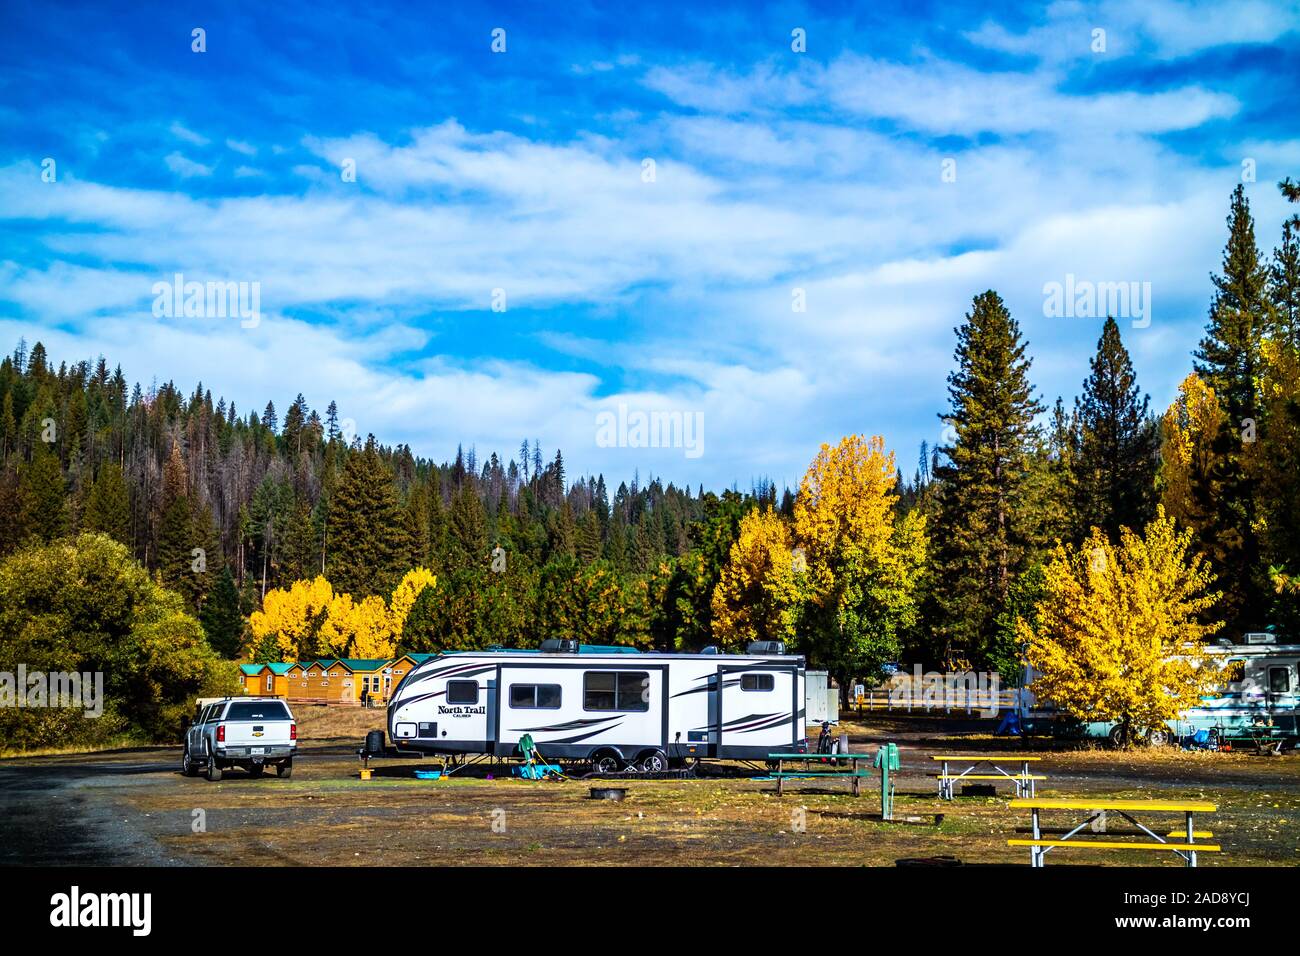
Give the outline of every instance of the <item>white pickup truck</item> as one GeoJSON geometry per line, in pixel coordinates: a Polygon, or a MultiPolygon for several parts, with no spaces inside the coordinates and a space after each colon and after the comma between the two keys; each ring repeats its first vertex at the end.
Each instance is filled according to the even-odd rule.
{"type": "Polygon", "coordinates": [[[279,777],[290,778],[297,742],[296,723],[286,703],[276,697],[232,697],[201,702],[192,725],[186,733],[182,770],[186,776],[196,776],[202,766],[209,781],[220,781],[224,769],[234,766],[242,767],[255,777],[262,776],[266,765],[275,765],[279,777]]]}

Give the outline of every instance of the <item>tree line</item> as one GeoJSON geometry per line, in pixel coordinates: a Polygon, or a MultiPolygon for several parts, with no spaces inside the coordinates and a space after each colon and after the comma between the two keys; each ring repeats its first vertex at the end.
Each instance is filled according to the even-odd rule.
{"type": "Polygon", "coordinates": [[[910,479],[879,437],[850,436],[818,451],[798,489],[779,492],[771,482],[716,493],[636,478],[610,493],[602,475],[568,476],[562,454],[526,440],[509,459],[462,449],[444,464],[346,433],[333,402],[322,417],[298,394],[281,419],[272,403],[246,415],[199,384],[188,396],[171,383],[133,388],[104,360],[54,366],[41,343],[20,345],[0,363],[0,558],[88,533],[113,539],[198,620],[211,650],[226,660],[382,650],[428,651],[500,644],[530,646],[549,636],[658,649],[739,648],[750,639],[782,638],[840,677],[869,676],[888,660],[1018,671],[1031,623],[1059,577],[1058,548],[1113,547],[1166,519],[1200,556],[1221,597],[1196,613],[1234,635],[1272,625],[1294,636],[1300,624],[1300,219],[1290,217],[1271,255],[1260,251],[1246,193],[1239,185],[1230,198],[1227,240],[1202,340],[1171,408],[1154,412],[1136,378],[1118,321],[1106,319],[1078,398],[1046,408],[1032,383],[1032,359],[1020,327],[996,291],[981,292],[957,328],[943,443],[922,446],[910,479]],[[306,615],[291,641],[266,621],[284,614],[306,615]],[[426,585],[415,595],[401,584],[415,568],[426,585]]]}

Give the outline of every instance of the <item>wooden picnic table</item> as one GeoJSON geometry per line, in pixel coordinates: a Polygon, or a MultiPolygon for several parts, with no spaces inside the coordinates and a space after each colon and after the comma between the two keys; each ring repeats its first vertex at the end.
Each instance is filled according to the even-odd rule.
{"type": "Polygon", "coordinates": [[[937,775],[940,799],[954,800],[954,789],[957,782],[963,780],[1003,781],[1010,780],[1014,783],[1017,797],[1036,796],[1036,783],[1047,778],[1030,772],[1030,763],[1040,761],[1042,757],[1013,755],[1002,756],[962,755],[932,755],[931,759],[942,764],[941,773],[937,775]],[[949,763],[965,763],[967,768],[960,773],[954,774],[949,771],[949,763]],[[1020,764],[1020,771],[1011,774],[999,764],[1020,764]],[[986,765],[994,772],[981,774],[973,772],[982,765],[986,765]]]}
{"type": "Polygon", "coordinates": [[[1009,845],[1030,847],[1032,867],[1043,867],[1046,854],[1051,850],[1064,847],[1103,849],[1133,849],[1171,851],[1183,859],[1188,867],[1196,867],[1198,852],[1218,852],[1222,848],[1218,844],[1196,843],[1196,839],[1213,838],[1213,832],[1195,830],[1194,813],[1214,813],[1218,806],[1206,801],[1132,800],[1107,798],[1070,798],[1066,799],[1015,799],[1010,802],[1011,809],[1030,809],[1032,839],[1009,839],[1009,845]],[[1113,812],[1118,814],[1156,842],[1138,843],[1115,840],[1077,839],[1082,832],[1104,832],[1091,830],[1092,826],[1100,820],[1104,827],[1105,815],[1113,812]],[[1044,810],[1083,811],[1088,816],[1058,839],[1043,839],[1039,813],[1044,810]],[[1162,836],[1135,818],[1134,813],[1165,813],[1177,813],[1184,817],[1184,827],[1162,836]]]}
{"type": "Polygon", "coordinates": [[[874,754],[849,752],[828,754],[812,753],[774,753],[768,755],[768,761],[776,761],[777,767],[771,774],[777,781],[777,796],[783,795],[785,779],[813,777],[851,778],[853,796],[860,796],[861,778],[870,776],[870,766],[861,769],[860,764],[874,761],[874,754]],[[816,761],[851,765],[851,770],[814,770],[786,771],[784,767],[786,762],[809,762],[816,761]]]}

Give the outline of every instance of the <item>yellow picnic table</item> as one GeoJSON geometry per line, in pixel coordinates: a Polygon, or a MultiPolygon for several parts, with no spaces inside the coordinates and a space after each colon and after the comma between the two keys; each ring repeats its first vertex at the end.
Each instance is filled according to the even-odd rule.
{"type": "Polygon", "coordinates": [[[1197,854],[1201,852],[1219,852],[1222,848],[1218,844],[1196,843],[1197,839],[1213,838],[1213,832],[1195,830],[1194,814],[1216,812],[1217,805],[1205,801],[1128,800],[1101,797],[1096,798],[1040,799],[1015,799],[1010,802],[1011,809],[1030,809],[1032,839],[1009,839],[1009,845],[1030,847],[1032,867],[1043,867],[1046,854],[1051,850],[1068,846],[1081,848],[1173,851],[1190,867],[1197,867],[1197,854]],[[1105,834],[1106,815],[1112,812],[1118,814],[1155,842],[1130,842],[1076,837],[1084,832],[1105,834]],[[1087,817],[1057,839],[1044,839],[1040,819],[1040,811],[1084,811],[1087,817]],[[1162,836],[1135,818],[1134,813],[1175,813],[1184,817],[1184,826],[1162,836]]]}
{"type": "Polygon", "coordinates": [[[1030,763],[1040,761],[1041,757],[1010,755],[933,755],[931,759],[942,764],[941,772],[937,774],[940,799],[953,800],[955,784],[962,780],[977,780],[999,782],[1010,779],[1014,784],[1017,797],[1036,796],[1036,782],[1047,778],[1042,775],[1035,775],[1030,772],[1030,763]],[[949,770],[949,763],[966,763],[966,768],[958,774],[949,770]],[[1018,764],[1021,768],[1015,772],[1008,772],[1001,764],[1018,764]],[[980,766],[985,766],[992,772],[974,773],[980,766]]]}

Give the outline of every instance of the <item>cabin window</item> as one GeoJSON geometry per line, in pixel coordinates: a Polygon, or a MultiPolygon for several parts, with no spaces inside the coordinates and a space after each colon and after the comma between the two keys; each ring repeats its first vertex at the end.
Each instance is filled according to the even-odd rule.
{"type": "Polygon", "coordinates": [[[449,704],[477,704],[479,697],[479,686],[477,681],[469,680],[448,681],[446,699],[449,704]]]}
{"type": "Polygon", "coordinates": [[[591,671],[584,674],[584,711],[649,711],[648,691],[649,675],[645,672],[603,671],[591,671]]]}
{"type": "Polygon", "coordinates": [[[512,709],[558,709],[561,705],[562,694],[560,685],[550,684],[511,684],[509,691],[509,704],[512,709]]]}
{"type": "Polygon", "coordinates": [[[772,691],[774,688],[774,676],[771,674],[743,674],[741,678],[741,689],[744,691],[772,691]]]}
{"type": "Polygon", "coordinates": [[[1280,694],[1290,693],[1291,687],[1289,667],[1271,667],[1269,670],[1269,689],[1271,693],[1280,694]]]}
{"type": "Polygon", "coordinates": [[[273,675],[269,673],[266,677],[266,690],[273,690],[273,675]]]}

